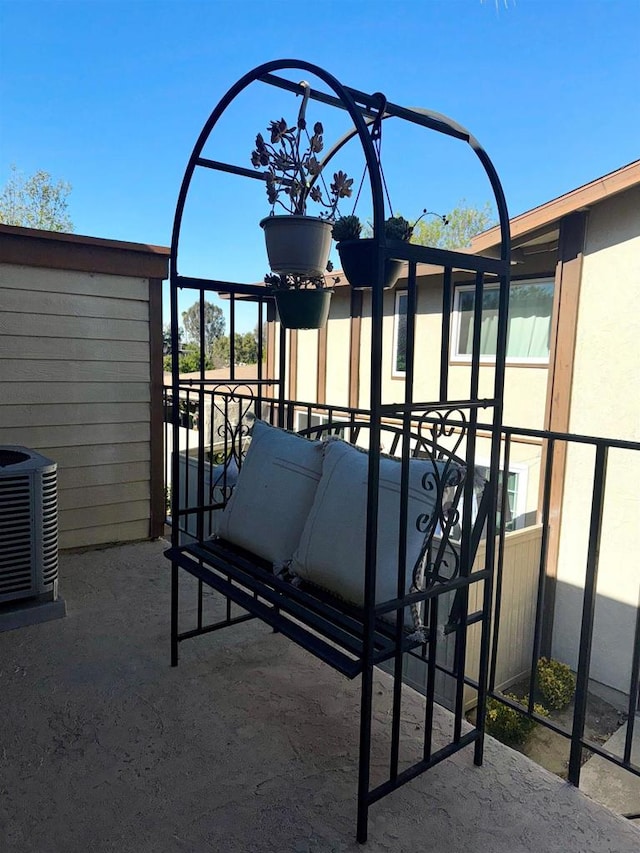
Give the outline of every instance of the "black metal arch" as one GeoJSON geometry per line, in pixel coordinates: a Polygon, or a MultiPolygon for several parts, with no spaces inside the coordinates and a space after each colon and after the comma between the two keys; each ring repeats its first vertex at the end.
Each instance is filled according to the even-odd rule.
{"type": "MultiPolygon", "coordinates": [[[[355,126],[331,147],[323,159],[323,167],[357,134],[362,145],[371,187],[374,235],[384,243],[384,199],[376,154],[368,128],[378,115],[376,101],[380,93],[369,95],[344,85],[335,77],[319,66],[300,60],[284,59],[269,62],[255,68],[237,81],[220,100],[205,123],[193,149],[185,171],[176,206],[171,243],[172,270],[178,275],[178,253],[180,232],[185,202],[196,165],[228,171],[251,178],[264,179],[263,173],[202,159],[202,151],[222,115],[239,94],[254,82],[261,81],[300,94],[304,91],[299,84],[274,76],[273,72],[287,69],[305,71],[324,81],[336,94],[337,98],[318,92],[310,92],[310,98],[347,110],[355,126]]],[[[477,139],[465,128],[445,115],[419,107],[406,108],[386,101],[382,120],[394,117],[409,121],[465,142],[471,147],[482,165],[492,188],[498,213],[501,241],[501,259],[508,259],[510,252],[509,216],[503,189],[492,161],[477,139]]]]}
{"type": "MultiPolygon", "coordinates": [[[[260,414],[266,402],[270,421],[291,428],[295,411],[325,406],[330,419],[340,409],[354,434],[366,417],[369,437],[364,583],[364,603],[358,614],[344,613],[332,603],[330,609],[306,591],[294,594],[260,565],[210,542],[204,532],[204,515],[223,506],[205,498],[204,474],[207,464],[203,432],[198,435],[197,504],[181,507],[178,428],[174,428],[172,507],[172,593],[171,634],[172,664],[177,664],[179,641],[257,616],[348,676],[362,675],[358,785],[358,841],[366,841],[368,809],[373,803],[463,747],[474,744],[474,763],[482,764],[484,729],[484,698],[487,690],[497,495],[500,462],[510,263],[509,219],[503,191],[494,165],[475,137],[451,119],[424,109],[410,109],[388,102],[378,93],[369,94],[346,86],[319,66],[301,60],[283,59],[262,64],[239,79],[221,99],[208,118],[191,153],[179,191],[171,238],[172,401],[195,399],[201,424],[206,405],[214,407],[216,398],[237,399],[239,386],[234,371],[232,320],[229,378],[207,387],[203,361],[199,380],[181,381],[178,359],[178,289],[187,286],[200,292],[201,342],[203,346],[204,294],[209,291],[230,295],[232,310],[235,296],[257,300],[259,313],[269,296],[264,286],[218,281],[212,278],[184,278],[179,273],[179,245],[185,204],[196,167],[202,167],[262,181],[266,174],[234,164],[204,159],[203,149],[228,106],[249,86],[257,81],[300,95],[307,89],[275,73],[286,70],[312,74],[334,93],[310,89],[309,98],[347,111],[354,127],[331,147],[322,161],[326,164],[357,135],[365,157],[371,193],[376,264],[370,294],[371,341],[368,409],[285,400],[286,332],[281,328],[278,376],[263,378],[260,358],[256,393],[250,402],[260,414]],[[410,244],[388,246],[384,230],[385,207],[382,176],[370,125],[375,118],[404,120],[467,143],[478,157],[493,190],[500,223],[501,253],[498,259],[410,244]],[[469,474],[461,484],[459,567],[456,579],[442,575],[442,589],[405,593],[407,559],[398,546],[398,598],[382,604],[376,604],[378,508],[382,431],[391,422],[399,424],[402,473],[397,530],[408,529],[408,478],[413,426],[432,432],[434,461],[447,452],[438,443],[450,428],[465,436],[464,467],[469,474]],[[415,333],[418,263],[434,263],[442,269],[443,289],[438,400],[416,401],[413,382],[419,370],[434,368],[420,360],[415,333]],[[383,402],[382,377],[384,297],[383,286],[385,263],[390,257],[407,263],[406,364],[403,401],[383,402]],[[431,729],[438,644],[436,624],[440,594],[456,594],[455,661],[451,675],[455,681],[455,718],[452,742],[441,749],[432,748],[431,729]],[[423,759],[400,771],[399,756],[403,655],[419,647],[429,671],[423,759]],[[475,289],[471,362],[468,373],[469,397],[450,399],[448,357],[454,274],[461,270],[475,289]],[[374,665],[393,660],[394,672],[390,777],[373,789],[370,785],[374,665]],[[225,595],[228,603],[226,620],[203,626],[200,608],[196,630],[178,633],[178,586],[179,568],[225,595]],[[498,281],[499,295],[496,352],[492,397],[482,397],[480,378],[481,323],[486,279],[498,281]],[[475,622],[482,626],[477,685],[478,712],[475,730],[463,735],[465,675],[466,631],[475,622]],[[485,515],[473,521],[475,451],[480,409],[489,411],[491,450],[490,474],[482,499],[485,515]],[[430,613],[428,638],[408,642],[400,615],[381,639],[379,614],[391,611],[400,614],[419,600],[430,613]],[[481,530],[486,521],[486,562],[483,570],[472,570],[481,530]],[[183,544],[181,520],[197,519],[196,544],[183,544]],[[481,582],[481,610],[468,613],[470,588],[481,582]],[[249,612],[247,616],[231,618],[231,600],[249,612]],[[347,667],[341,648],[353,657],[347,667]],[[265,386],[273,393],[262,396],[265,386]],[[319,641],[318,633],[331,642],[319,641]]],[[[244,447],[231,440],[230,454],[240,460],[244,447]]],[[[173,407],[173,427],[179,427],[177,402],[173,407]]]]}
{"type": "MultiPolygon", "coordinates": [[[[498,213],[501,238],[501,259],[505,260],[510,254],[510,236],[508,211],[502,186],[494,166],[483,147],[471,133],[448,117],[419,107],[414,107],[402,110],[394,105],[390,105],[394,112],[386,111],[381,117],[382,121],[407,112],[423,117],[431,129],[467,142],[481,162],[489,180],[493,191],[498,213]]],[[[323,160],[323,168],[355,135],[357,130],[353,129],[345,134],[329,149],[323,160]]],[[[367,122],[369,126],[376,120],[372,117],[367,122]]]]}
{"type": "MultiPolygon", "coordinates": [[[[171,246],[172,275],[177,275],[179,236],[186,197],[196,166],[201,165],[259,179],[265,177],[259,173],[225,164],[202,160],[201,153],[215,126],[225,111],[238,95],[251,84],[258,81],[279,85],[290,82],[281,80],[274,84],[273,72],[286,69],[296,69],[310,73],[322,80],[336,92],[339,104],[348,111],[354,123],[355,132],[360,138],[368,167],[373,205],[374,227],[381,231],[384,218],[384,205],[381,180],[377,166],[376,154],[361,111],[357,106],[351,90],[344,86],[333,76],[320,67],[304,61],[284,59],[269,62],[257,67],[242,77],[229,89],[209,116],[199,136],[187,165],[179,194],[173,228],[171,246]]],[[[296,83],[284,87],[302,92],[302,88],[296,83]]],[[[311,97],[317,98],[317,93],[312,93],[311,97]]]]}

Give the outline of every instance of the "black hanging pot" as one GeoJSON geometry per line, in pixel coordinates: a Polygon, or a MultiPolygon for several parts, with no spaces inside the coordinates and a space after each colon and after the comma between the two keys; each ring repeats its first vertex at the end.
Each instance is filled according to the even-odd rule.
{"type": "MultiPolygon", "coordinates": [[[[372,287],[376,276],[376,251],[374,239],[370,238],[360,239],[344,240],[336,244],[340,258],[342,270],[350,284],[355,289],[372,287]]],[[[383,289],[388,289],[392,288],[402,273],[403,262],[388,257],[385,261],[383,289]]],[[[397,242],[402,244],[402,240],[397,242]]]]}
{"type": "Polygon", "coordinates": [[[333,290],[312,288],[302,289],[282,289],[274,290],[273,293],[277,307],[280,321],[285,328],[294,329],[318,329],[324,327],[327,321],[333,290]]]}

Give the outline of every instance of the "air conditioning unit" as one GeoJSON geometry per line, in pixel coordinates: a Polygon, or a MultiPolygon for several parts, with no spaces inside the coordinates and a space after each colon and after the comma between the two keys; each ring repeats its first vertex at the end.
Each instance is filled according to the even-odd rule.
{"type": "Polygon", "coordinates": [[[36,452],[20,446],[0,446],[0,604],[24,598],[37,598],[45,602],[57,599],[58,566],[57,464],[36,452]]]}

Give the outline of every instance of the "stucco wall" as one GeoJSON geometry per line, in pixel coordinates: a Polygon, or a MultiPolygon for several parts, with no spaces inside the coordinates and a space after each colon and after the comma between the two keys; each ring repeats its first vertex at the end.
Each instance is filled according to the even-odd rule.
{"type": "MultiPolygon", "coordinates": [[[[422,402],[437,401],[439,393],[439,366],[441,339],[441,310],[442,296],[440,278],[432,277],[420,279],[418,294],[418,316],[416,334],[417,360],[413,399],[422,402]]],[[[543,429],[548,371],[547,365],[507,366],[505,381],[505,424],[543,429]]],[[[348,390],[350,351],[349,288],[337,290],[333,298],[327,337],[326,402],[345,406],[348,401],[348,390]]],[[[388,403],[404,401],[404,377],[394,372],[395,332],[395,289],[384,293],[382,376],[383,401],[388,403]]],[[[526,480],[523,505],[518,508],[531,522],[538,504],[541,449],[539,445],[514,441],[511,450],[511,462],[526,480]]],[[[316,399],[316,369],[313,361],[317,353],[317,332],[303,332],[298,335],[298,398],[305,401],[316,399]]],[[[366,289],[363,293],[363,315],[359,353],[359,405],[365,409],[369,407],[371,343],[371,294],[366,289]]],[[[466,364],[451,362],[449,368],[449,399],[464,399],[469,397],[470,366],[466,364]]],[[[481,367],[480,376],[481,395],[493,397],[494,367],[488,364],[481,367]]],[[[490,440],[479,438],[476,457],[488,461],[490,454],[490,440]]]]}
{"type": "MultiPolygon", "coordinates": [[[[431,277],[419,281],[416,335],[416,371],[414,387],[414,400],[434,401],[439,399],[442,289],[439,278],[431,277]]],[[[508,365],[505,373],[504,421],[507,425],[543,429],[548,375],[548,365],[508,365]]],[[[383,400],[390,403],[404,398],[404,378],[394,374],[394,328],[395,290],[385,293],[383,332],[383,400]]],[[[470,365],[450,359],[449,366],[449,399],[469,399],[470,365]]],[[[494,377],[494,366],[488,362],[480,367],[480,396],[493,397],[494,377]]],[[[365,360],[370,352],[370,340],[362,339],[361,358],[365,360]]]]}
{"type": "Polygon", "coordinates": [[[297,378],[297,399],[304,402],[316,400],[318,359],[318,333],[313,330],[300,330],[298,334],[297,378]]]}
{"type": "Polygon", "coordinates": [[[327,390],[331,389],[328,401],[333,404],[345,406],[349,406],[350,331],[349,299],[346,295],[338,298],[334,295],[331,316],[332,320],[327,327],[327,345],[326,364],[327,390]]]}
{"type": "MultiPolygon", "coordinates": [[[[160,455],[152,447],[152,355],[154,338],[161,342],[161,316],[156,316],[157,329],[152,328],[152,303],[156,298],[159,307],[161,281],[144,277],[1,262],[16,252],[6,250],[6,239],[0,248],[0,444],[20,445],[35,449],[58,463],[58,490],[60,545],[63,549],[146,538],[151,534],[153,481],[158,481],[154,460],[161,460],[161,397],[160,411],[160,455]]],[[[67,257],[86,254],[87,247],[80,245],[81,237],[63,247],[67,257]]]]}
{"type": "MultiPolygon", "coordinates": [[[[640,187],[601,203],[589,213],[580,295],[570,417],[570,432],[640,441],[640,313],[635,309],[640,289],[640,187]]],[[[635,613],[640,591],[640,491],[640,452],[611,450],[607,474],[604,523],[600,554],[596,625],[591,674],[594,679],[622,691],[628,692],[635,613]]],[[[554,653],[575,665],[582,590],[587,550],[588,523],[593,482],[593,450],[573,448],[567,458],[559,556],[557,605],[554,629],[554,653]]]]}
{"type": "MultiPolygon", "coordinates": [[[[440,280],[434,276],[419,282],[416,334],[417,356],[414,399],[421,401],[436,401],[439,395],[439,373],[441,338],[441,316],[442,294],[440,280]]],[[[509,365],[505,370],[504,421],[507,425],[543,429],[548,373],[547,365],[509,365]]],[[[511,450],[511,462],[526,480],[523,490],[523,502],[519,509],[531,521],[538,504],[541,449],[539,445],[514,441],[511,450]]],[[[387,402],[403,400],[404,391],[404,377],[393,374],[395,294],[391,292],[385,295],[385,313],[383,329],[383,395],[387,402]]],[[[470,365],[449,360],[449,399],[468,399],[470,391],[470,365]]],[[[480,396],[493,397],[495,372],[494,365],[487,363],[480,367],[480,396]]],[[[490,455],[490,440],[479,437],[476,458],[488,462],[490,455]]],[[[362,358],[366,358],[371,345],[363,340],[362,358]]],[[[480,417],[490,419],[489,414],[481,411],[480,417]]]]}
{"type": "Polygon", "coordinates": [[[589,432],[608,437],[640,440],[640,407],[637,394],[627,393],[638,388],[640,369],[640,312],[636,309],[640,288],[640,186],[596,206],[589,215],[583,265],[573,383],[570,426],[572,432],[589,432]]]}

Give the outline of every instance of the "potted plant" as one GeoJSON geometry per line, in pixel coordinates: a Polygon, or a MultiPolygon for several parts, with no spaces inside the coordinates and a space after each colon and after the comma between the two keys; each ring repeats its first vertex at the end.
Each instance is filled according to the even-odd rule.
{"type": "Polygon", "coordinates": [[[319,122],[314,124],[312,137],[307,132],[303,109],[296,124],[290,128],[284,118],[270,122],[268,128],[270,142],[258,133],[251,161],[255,169],[266,169],[266,187],[268,199],[272,207],[271,214],[259,223],[264,230],[270,269],[277,274],[299,276],[309,279],[321,277],[326,269],[331,245],[331,231],[339,200],[351,196],[353,180],[341,171],[335,172],[328,190],[320,179],[322,166],[317,156],[323,149],[323,125],[319,122]],[[307,205],[310,200],[322,207],[320,216],[307,216],[307,205]],[[285,214],[275,215],[276,208],[284,210],[285,214]]]}
{"type": "MultiPolygon", "coordinates": [[[[311,278],[295,274],[272,274],[265,275],[265,283],[269,285],[275,300],[280,320],[283,326],[290,329],[318,329],[324,326],[328,318],[330,303],[333,291],[326,287],[325,279],[323,275],[311,278]]],[[[327,269],[331,271],[332,267],[329,262],[327,269]]]]}
{"type": "MultiPolygon", "coordinates": [[[[336,241],[343,271],[351,286],[357,289],[371,287],[375,279],[375,271],[376,257],[373,237],[361,238],[362,225],[357,215],[349,215],[337,219],[333,226],[332,236],[336,241]]],[[[416,223],[412,224],[401,216],[391,216],[384,223],[386,240],[388,244],[392,241],[409,243],[416,223]]],[[[383,288],[387,289],[393,286],[401,274],[403,262],[392,258],[386,258],[383,288]]]]}

